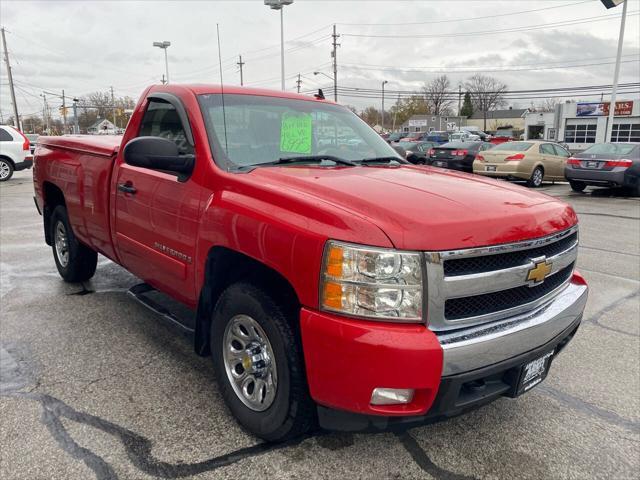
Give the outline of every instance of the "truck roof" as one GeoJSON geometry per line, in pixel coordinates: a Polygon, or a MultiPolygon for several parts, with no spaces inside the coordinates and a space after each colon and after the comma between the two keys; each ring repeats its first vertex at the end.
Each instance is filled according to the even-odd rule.
{"type": "MultiPolygon", "coordinates": [[[[254,88],[228,85],[224,85],[224,90],[224,94],[264,96],[312,101],[321,101],[327,103],[335,103],[329,99],[321,100],[316,98],[312,95],[308,95],[289,92],[278,90],[254,88]]],[[[152,86],[150,91],[156,92],[161,91],[171,92],[183,88],[190,90],[196,95],[209,94],[221,94],[223,90],[219,84],[172,84],[168,85],[156,85],[152,86]]]]}

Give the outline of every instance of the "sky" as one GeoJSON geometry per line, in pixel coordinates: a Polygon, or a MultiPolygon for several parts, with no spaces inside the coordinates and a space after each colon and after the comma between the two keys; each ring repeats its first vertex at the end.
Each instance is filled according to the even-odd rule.
{"type": "MultiPolygon", "coordinates": [[[[516,90],[611,84],[612,80],[622,6],[607,11],[599,0],[495,1],[483,0],[365,1],[296,0],[284,10],[286,89],[295,92],[297,75],[301,73],[302,91],[331,86],[332,80],[313,71],[332,75],[331,59],[332,25],[336,25],[340,46],[338,50],[338,79],[341,86],[379,89],[382,81],[387,79],[386,91],[419,89],[426,82],[445,72],[451,79],[453,89],[475,72],[494,76],[516,90]]],[[[26,115],[42,111],[42,91],[61,92],[71,97],[114,88],[115,95],[137,98],[148,84],[159,83],[165,68],[163,52],[151,45],[155,41],[169,40],[169,72],[171,83],[220,83],[215,24],[220,26],[223,83],[239,85],[238,54],[243,56],[245,86],[280,89],[280,14],[264,5],[262,0],[208,1],[49,1],[33,2],[0,0],[0,23],[5,29],[20,115],[26,115]]],[[[628,0],[628,14],[620,77],[622,83],[640,81],[640,0],[628,0]]],[[[12,115],[6,68],[3,61],[0,71],[0,107],[3,118],[12,115]]],[[[378,106],[379,100],[344,97],[338,101],[361,109],[368,105],[378,106]]],[[[513,107],[528,107],[529,100],[515,101],[513,107]]],[[[55,107],[61,100],[49,94],[50,106],[55,107]]]]}

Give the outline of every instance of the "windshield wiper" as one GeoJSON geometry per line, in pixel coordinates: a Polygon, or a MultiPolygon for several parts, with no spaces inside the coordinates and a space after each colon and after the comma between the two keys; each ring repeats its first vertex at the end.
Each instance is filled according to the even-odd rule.
{"type": "Polygon", "coordinates": [[[393,161],[397,162],[401,164],[411,163],[401,158],[393,156],[384,156],[382,157],[378,157],[364,158],[356,161],[357,163],[365,165],[369,164],[384,163],[390,163],[393,161]]]}
{"type": "Polygon", "coordinates": [[[357,166],[357,163],[340,157],[329,155],[312,155],[308,156],[284,157],[274,161],[252,164],[243,167],[248,168],[266,166],[273,166],[300,163],[320,163],[326,160],[331,161],[337,164],[352,166],[357,166]]]}

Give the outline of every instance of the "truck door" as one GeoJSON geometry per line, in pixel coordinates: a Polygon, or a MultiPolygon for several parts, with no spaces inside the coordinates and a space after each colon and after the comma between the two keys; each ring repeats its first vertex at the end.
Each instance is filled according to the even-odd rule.
{"type": "MultiPolygon", "coordinates": [[[[177,175],[153,169],[134,166],[125,163],[121,150],[117,160],[115,202],[115,244],[120,260],[128,270],[156,288],[167,293],[188,304],[195,302],[194,263],[200,203],[199,187],[192,182],[191,178],[179,179],[177,175]]],[[[175,141],[181,154],[194,154],[193,140],[186,111],[177,97],[169,94],[156,94],[149,97],[145,112],[137,136],[157,136],[175,141]]]]}

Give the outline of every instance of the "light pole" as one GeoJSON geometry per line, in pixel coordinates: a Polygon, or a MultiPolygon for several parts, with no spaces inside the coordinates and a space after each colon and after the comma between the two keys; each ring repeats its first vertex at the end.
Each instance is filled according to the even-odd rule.
{"type": "Polygon", "coordinates": [[[168,41],[164,41],[162,42],[153,42],[153,47],[158,47],[164,50],[165,60],[166,84],[170,83],[169,82],[169,78],[168,61],[167,49],[171,44],[172,43],[168,41]]]}
{"type": "Polygon", "coordinates": [[[621,19],[617,52],[611,96],[609,108],[609,112],[605,140],[607,142],[611,142],[612,131],[615,114],[615,109],[619,77],[621,57],[624,39],[625,25],[628,1],[624,0],[601,0],[607,9],[612,8],[623,2],[623,7],[621,19]]]}
{"type": "Polygon", "coordinates": [[[337,104],[338,98],[338,96],[335,77],[333,77],[323,72],[318,71],[314,71],[313,74],[316,75],[323,75],[331,80],[334,84],[334,100],[337,104]]]}
{"type": "Polygon", "coordinates": [[[385,84],[389,83],[385,79],[382,83],[382,102],[381,121],[381,126],[384,131],[384,102],[385,84]]]}
{"type": "Polygon", "coordinates": [[[274,10],[280,10],[281,30],[281,87],[283,91],[286,89],[285,84],[285,78],[284,55],[284,39],[283,16],[284,5],[291,5],[293,2],[293,0],[264,0],[264,4],[268,6],[274,10]]]}

